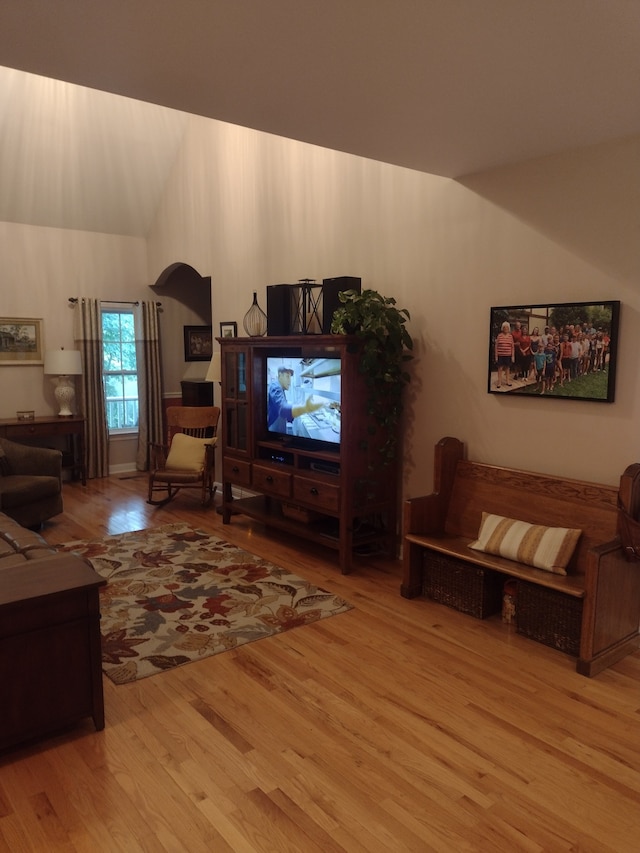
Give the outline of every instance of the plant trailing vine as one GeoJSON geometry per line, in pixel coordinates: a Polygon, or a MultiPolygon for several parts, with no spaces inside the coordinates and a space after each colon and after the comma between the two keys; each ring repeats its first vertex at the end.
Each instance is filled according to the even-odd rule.
{"type": "Polygon", "coordinates": [[[413,341],[406,327],[406,322],[411,318],[407,309],[397,309],[395,299],[383,296],[374,290],[367,289],[360,293],[352,289],[338,293],[341,305],[334,313],[331,329],[332,333],[353,335],[361,341],[359,370],[365,377],[368,389],[367,410],[384,432],[384,441],[380,449],[384,464],[389,463],[396,455],[398,425],[403,408],[402,400],[404,387],[410,382],[410,375],[404,368],[412,358],[413,341]]]}

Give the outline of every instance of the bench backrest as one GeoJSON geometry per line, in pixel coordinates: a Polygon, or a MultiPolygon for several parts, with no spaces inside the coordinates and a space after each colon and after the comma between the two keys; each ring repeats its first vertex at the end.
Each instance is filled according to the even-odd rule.
{"type": "Polygon", "coordinates": [[[583,574],[586,550],[612,540],[616,534],[618,490],[614,487],[461,460],[458,461],[445,524],[445,533],[472,539],[477,537],[483,511],[535,524],[557,527],[579,528],[583,531],[568,568],[570,574],[583,574]]]}

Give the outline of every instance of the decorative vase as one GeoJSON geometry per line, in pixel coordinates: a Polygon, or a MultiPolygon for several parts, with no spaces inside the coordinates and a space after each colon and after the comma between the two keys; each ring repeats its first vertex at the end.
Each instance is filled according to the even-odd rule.
{"type": "Polygon", "coordinates": [[[257,293],[253,292],[253,302],[250,308],[247,312],[243,320],[243,325],[245,330],[249,336],[265,336],[267,329],[267,316],[263,310],[259,307],[257,300],[257,293]]]}

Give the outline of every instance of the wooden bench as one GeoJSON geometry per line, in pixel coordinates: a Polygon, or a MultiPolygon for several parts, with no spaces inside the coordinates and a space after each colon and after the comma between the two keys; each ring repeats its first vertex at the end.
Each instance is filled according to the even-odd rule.
{"type": "Polygon", "coordinates": [[[512,578],[515,592],[517,632],[577,657],[577,672],[591,677],[638,648],[640,613],[640,562],[628,562],[616,537],[618,489],[609,486],[467,461],[462,441],[449,437],[442,439],[435,447],[434,493],[407,500],[404,505],[403,580],[400,593],[407,598],[425,595],[482,618],[501,611],[504,582],[512,578]],[[471,549],[468,544],[477,538],[483,511],[544,526],[578,528],[583,531],[564,576],[471,549]]]}

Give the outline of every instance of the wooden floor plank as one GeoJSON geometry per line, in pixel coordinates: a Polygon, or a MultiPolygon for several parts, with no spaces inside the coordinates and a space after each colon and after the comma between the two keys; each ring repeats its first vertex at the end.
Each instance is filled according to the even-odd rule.
{"type": "Polygon", "coordinates": [[[146,505],[146,475],[64,484],[65,512],[45,525],[42,534],[53,544],[181,522],[206,530],[289,569],[353,604],[350,612],[129,684],[117,686],[105,678],[106,729],[96,734],[90,720],[75,729],[0,756],[0,851],[130,851],[244,853],[311,853],[317,851],[363,853],[491,851],[637,853],[640,834],[640,651],[591,680],[576,675],[572,658],[522,637],[498,618],[480,621],[423,599],[405,600],[400,595],[400,563],[380,557],[357,560],[353,574],[339,574],[335,553],[267,530],[240,515],[224,526],[219,515],[185,494],[161,509],[146,505]]]}

